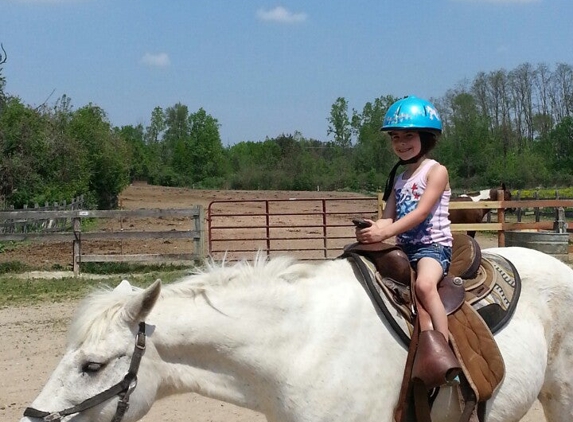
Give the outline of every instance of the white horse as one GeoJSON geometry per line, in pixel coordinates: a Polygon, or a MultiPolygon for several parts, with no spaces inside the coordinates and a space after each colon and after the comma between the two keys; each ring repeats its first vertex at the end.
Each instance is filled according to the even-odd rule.
{"type": "MultiPolygon", "coordinates": [[[[261,412],[272,422],[391,422],[397,402],[407,353],[358,281],[348,260],[333,260],[318,264],[302,263],[285,256],[267,260],[261,258],[228,266],[211,265],[204,271],[162,288],[159,280],[146,289],[119,288],[90,295],[80,307],[70,329],[67,351],[31,407],[41,411],[58,412],[75,406],[120,382],[141,355],[136,388],[119,394],[129,399],[129,408],[122,420],[126,422],[137,421],[147,413],[156,400],[177,393],[193,392],[261,412]],[[138,334],[138,326],[144,328],[147,342],[144,354],[135,352],[134,338],[146,338],[138,334]]],[[[488,251],[503,255],[513,262],[522,277],[523,285],[520,301],[512,320],[495,336],[506,364],[506,376],[487,406],[487,422],[518,422],[538,397],[549,422],[571,422],[573,417],[573,337],[570,332],[573,315],[573,270],[553,257],[525,248],[495,248],[488,251]]],[[[83,422],[112,421],[120,399],[116,395],[77,413],[62,417],[62,421],[83,422]]],[[[39,422],[38,414],[23,418],[20,422],[39,422]]]]}

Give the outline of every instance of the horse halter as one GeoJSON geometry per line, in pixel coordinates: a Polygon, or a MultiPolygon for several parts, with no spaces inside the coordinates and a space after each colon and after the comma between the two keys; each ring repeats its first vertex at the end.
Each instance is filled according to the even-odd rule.
{"type": "Polygon", "coordinates": [[[49,412],[43,411],[30,407],[26,408],[23,415],[27,417],[39,418],[47,422],[57,422],[61,421],[63,417],[84,411],[104,402],[116,395],[120,397],[112,422],[120,422],[129,407],[129,399],[131,394],[137,386],[137,374],[142,356],[145,350],[145,322],[140,322],[138,333],[136,337],[135,346],[129,369],[123,380],[106,390],[92,397],[85,400],[79,404],[57,412],[49,412]]]}

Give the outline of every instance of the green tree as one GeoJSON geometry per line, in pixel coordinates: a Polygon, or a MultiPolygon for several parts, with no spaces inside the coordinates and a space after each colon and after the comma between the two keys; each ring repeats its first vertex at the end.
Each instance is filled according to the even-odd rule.
{"type": "Polygon", "coordinates": [[[0,113],[1,113],[4,106],[5,106],[6,100],[6,95],[4,91],[6,80],[2,73],[3,69],[1,66],[2,65],[7,61],[7,54],[2,44],[0,44],[0,113]]]}
{"type": "Polygon", "coordinates": [[[192,184],[188,169],[190,157],[189,152],[189,112],[187,106],[178,103],[163,112],[160,108],[156,107],[152,114],[152,121],[146,136],[149,144],[151,160],[150,167],[149,182],[166,186],[183,186],[192,184]]]}
{"type": "Polygon", "coordinates": [[[262,142],[245,141],[233,145],[228,148],[227,155],[230,168],[231,178],[230,187],[234,189],[272,189],[274,183],[270,175],[278,166],[278,164],[281,160],[280,156],[281,152],[279,145],[272,140],[267,139],[262,142]]]}
{"type": "Polygon", "coordinates": [[[473,186],[480,185],[485,181],[479,179],[486,174],[487,167],[496,151],[492,146],[492,142],[487,120],[479,112],[475,99],[471,94],[464,92],[450,92],[449,103],[450,110],[448,122],[444,128],[444,134],[437,147],[436,152],[440,159],[448,168],[453,188],[471,189],[473,186]]]}
{"type": "Polygon", "coordinates": [[[381,131],[383,120],[388,109],[397,99],[392,96],[383,96],[365,104],[361,113],[354,112],[353,120],[353,124],[357,137],[357,143],[353,154],[354,169],[362,175],[361,181],[358,181],[361,187],[371,190],[384,186],[386,177],[397,160],[392,151],[390,145],[387,135],[381,131]]]}
{"type": "Polygon", "coordinates": [[[165,113],[161,107],[155,107],[153,111],[152,110],[150,125],[146,128],[145,137],[146,142],[151,145],[159,143],[162,136],[166,128],[166,118],[165,113]]]}
{"type": "Polygon", "coordinates": [[[70,134],[86,149],[89,158],[90,172],[89,188],[99,208],[107,209],[116,207],[119,193],[129,184],[130,159],[129,151],[125,142],[118,134],[113,132],[110,124],[105,113],[100,107],[90,104],[73,113],[69,126],[70,134]]]}
{"type": "Polygon", "coordinates": [[[162,174],[162,169],[166,164],[166,158],[168,154],[166,152],[166,147],[163,142],[163,138],[166,127],[166,118],[165,113],[161,107],[155,107],[151,114],[150,125],[145,128],[144,139],[147,146],[148,165],[147,180],[152,183],[158,180],[158,175],[162,174]]]}
{"type": "Polygon", "coordinates": [[[43,192],[46,201],[56,201],[67,200],[79,195],[89,193],[90,169],[88,151],[82,147],[82,143],[69,134],[69,126],[73,113],[71,99],[65,95],[57,100],[52,108],[45,107],[43,115],[48,125],[45,135],[49,150],[49,176],[45,178],[51,182],[49,186],[45,187],[43,192]]]}
{"type": "Polygon", "coordinates": [[[348,113],[348,104],[345,98],[339,96],[333,105],[332,104],[330,116],[327,120],[329,123],[327,131],[327,135],[333,134],[334,138],[334,143],[342,148],[349,148],[351,145],[351,139],[352,131],[350,119],[348,113]]]}
{"type": "MultiPolygon", "coordinates": [[[[165,114],[165,131],[163,139],[164,164],[174,167],[174,160],[180,162],[191,157],[182,157],[177,154],[185,154],[187,149],[185,144],[188,140],[189,134],[189,111],[187,106],[180,103],[178,103],[173,106],[166,109],[165,114]]],[[[182,171],[185,169],[178,169],[182,171]]]]}
{"type": "Polygon", "coordinates": [[[549,165],[553,172],[553,174],[568,175],[567,179],[567,183],[573,182],[571,176],[573,173],[573,117],[567,116],[552,129],[540,142],[539,149],[544,152],[549,160],[549,165]]]}
{"type": "Polygon", "coordinates": [[[0,166],[1,194],[9,202],[18,207],[28,203],[42,191],[46,181],[43,176],[47,175],[48,157],[45,140],[46,124],[38,112],[24,105],[18,98],[13,97],[8,99],[0,114],[0,145],[2,154],[0,166]]]}
{"type": "Polygon", "coordinates": [[[201,107],[196,113],[192,113],[189,117],[189,125],[190,129],[189,138],[189,153],[184,156],[189,156],[190,161],[186,163],[187,167],[191,170],[191,177],[194,182],[198,182],[206,186],[213,187],[218,177],[222,177],[226,172],[226,166],[224,162],[224,151],[220,137],[219,130],[219,125],[216,119],[211,116],[201,107]]]}
{"type": "Polygon", "coordinates": [[[145,140],[145,136],[143,126],[140,124],[136,126],[124,126],[116,130],[117,134],[126,144],[128,151],[130,166],[130,181],[141,180],[148,180],[150,161],[150,146],[146,145],[145,140]]]}

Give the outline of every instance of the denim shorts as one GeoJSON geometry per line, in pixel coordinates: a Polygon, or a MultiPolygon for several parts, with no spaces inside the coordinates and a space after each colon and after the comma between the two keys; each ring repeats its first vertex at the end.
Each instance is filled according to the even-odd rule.
{"type": "Polygon", "coordinates": [[[450,267],[452,255],[452,247],[442,245],[438,243],[428,244],[429,245],[421,244],[404,244],[400,245],[402,249],[406,254],[413,268],[416,269],[417,263],[421,258],[429,257],[434,259],[439,262],[442,267],[444,275],[446,274],[450,267]]]}

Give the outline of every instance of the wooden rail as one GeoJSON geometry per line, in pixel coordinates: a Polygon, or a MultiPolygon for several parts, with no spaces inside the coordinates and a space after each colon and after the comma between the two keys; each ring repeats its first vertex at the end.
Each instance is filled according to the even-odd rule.
{"type": "MultiPolygon", "coordinates": [[[[57,232],[62,230],[66,224],[66,219],[55,219],[45,218],[33,220],[21,219],[16,217],[14,219],[0,220],[0,233],[22,233],[38,231],[48,231],[57,232]]],[[[83,195],[72,199],[69,203],[65,200],[60,202],[55,202],[52,204],[46,202],[44,206],[40,206],[37,202],[31,209],[25,204],[22,210],[45,211],[79,210],[83,208],[84,200],[83,195]]],[[[0,210],[6,209],[10,211],[15,211],[12,204],[9,208],[3,207],[0,210]]]]}
{"type": "MultiPolygon", "coordinates": [[[[498,231],[498,246],[505,246],[505,231],[534,230],[554,230],[557,221],[514,222],[505,222],[505,210],[509,208],[514,208],[518,209],[527,208],[550,208],[561,209],[573,207],[573,200],[552,199],[548,200],[536,200],[502,201],[454,202],[450,202],[450,209],[484,209],[497,210],[497,222],[493,223],[457,224],[452,224],[452,231],[467,231],[471,230],[480,231],[498,231]]],[[[573,223],[569,222],[563,222],[566,226],[566,230],[573,230],[573,223]]]]}
{"type": "MultiPolygon", "coordinates": [[[[79,274],[81,262],[163,262],[203,260],[205,256],[204,238],[207,231],[203,225],[205,220],[202,206],[185,209],[146,209],[134,210],[46,211],[38,210],[0,211],[0,221],[60,219],[67,219],[68,223],[67,231],[59,232],[8,233],[0,233],[0,241],[43,241],[72,242],[73,273],[79,274]],[[188,253],[166,254],[81,254],[81,243],[96,240],[133,240],[136,239],[192,239],[193,250],[188,253]],[[181,217],[190,218],[191,223],[188,230],[144,231],[121,231],[111,232],[82,230],[82,221],[87,219],[112,218],[118,219],[135,218],[166,218],[169,217],[181,217]]],[[[545,200],[531,199],[533,200],[505,201],[451,202],[450,209],[482,209],[497,210],[497,222],[469,224],[452,224],[452,231],[493,231],[498,233],[498,246],[505,246],[505,232],[523,230],[555,230],[557,222],[563,230],[573,231],[573,223],[564,221],[505,222],[505,209],[510,208],[522,209],[526,208],[538,210],[545,208],[562,209],[573,209],[573,199],[555,199],[545,200]]],[[[350,222],[337,223],[326,220],[320,223],[319,228],[324,231],[319,240],[344,242],[346,238],[326,231],[327,228],[345,228],[350,222]]],[[[374,198],[371,215],[380,214],[384,206],[374,198]]],[[[329,211],[327,213],[340,214],[359,215],[365,212],[358,213],[357,208],[343,212],[329,211]]],[[[298,238],[290,236],[283,239],[290,241],[298,238]]],[[[299,236],[309,242],[310,236],[299,236]]],[[[295,247],[301,250],[305,248],[297,244],[295,247]]],[[[288,229],[288,225],[281,228],[288,229]]]]}
{"type": "Polygon", "coordinates": [[[64,211],[38,211],[30,210],[8,211],[0,211],[0,221],[11,220],[25,220],[66,219],[70,220],[70,230],[61,232],[15,233],[0,233],[0,241],[50,241],[63,242],[70,241],[72,245],[73,272],[77,276],[80,272],[81,262],[158,262],[195,261],[204,259],[204,231],[203,227],[204,215],[203,207],[197,206],[192,208],[182,209],[150,209],[128,210],[86,210],[64,211]],[[125,254],[120,255],[100,254],[85,255],[81,253],[81,247],[82,241],[102,240],[132,240],[135,239],[191,239],[193,244],[193,250],[188,253],[172,254],[125,254]],[[86,219],[97,219],[101,218],[114,219],[139,218],[167,218],[169,217],[189,217],[192,223],[187,230],[145,231],[91,232],[82,232],[82,221],[86,219]]]}

